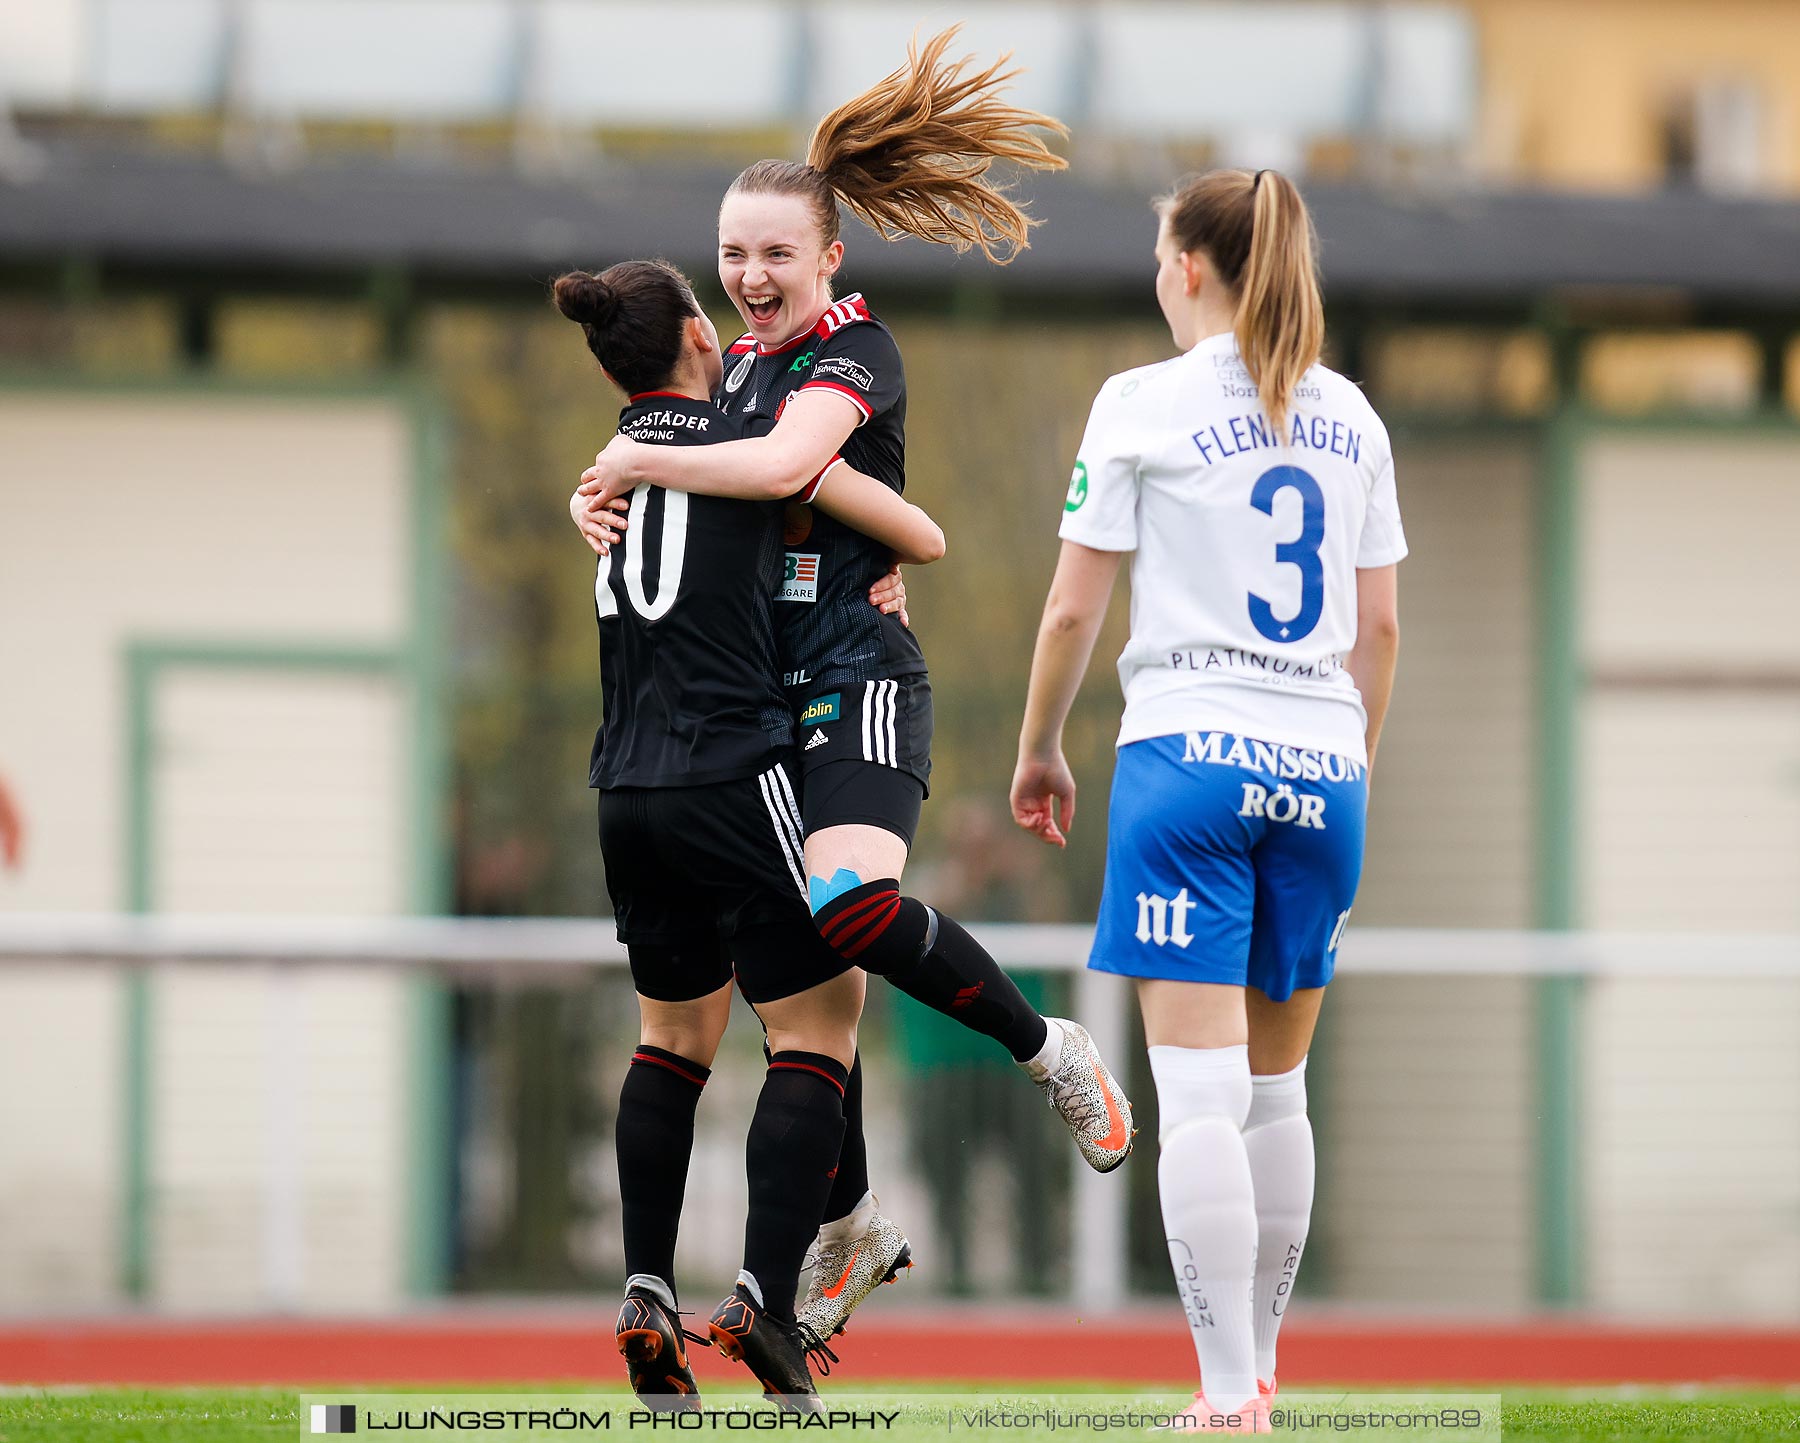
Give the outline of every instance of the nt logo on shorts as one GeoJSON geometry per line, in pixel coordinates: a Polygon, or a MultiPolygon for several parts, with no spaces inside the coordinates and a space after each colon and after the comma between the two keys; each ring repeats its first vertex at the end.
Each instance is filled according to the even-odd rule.
{"type": "Polygon", "coordinates": [[[1153,943],[1159,946],[1174,945],[1185,949],[1194,939],[1187,927],[1187,919],[1197,904],[1190,900],[1187,889],[1183,888],[1173,899],[1142,893],[1137,894],[1138,920],[1136,936],[1140,943],[1153,943]]]}

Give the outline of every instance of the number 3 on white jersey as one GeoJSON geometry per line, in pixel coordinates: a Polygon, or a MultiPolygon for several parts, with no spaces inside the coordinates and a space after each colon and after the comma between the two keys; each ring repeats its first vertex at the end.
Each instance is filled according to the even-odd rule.
{"type": "Polygon", "coordinates": [[[1324,567],[1319,553],[1325,534],[1325,503],[1322,490],[1312,474],[1293,465],[1281,465],[1264,472],[1254,485],[1250,503],[1255,509],[1273,517],[1275,496],[1290,488],[1299,494],[1302,504],[1301,534],[1294,540],[1277,544],[1275,551],[1277,563],[1297,566],[1301,576],[1301,601],[1297,614],[1284,622],[1276,617],[1270,602],[1253,592],[1248,595],[1249,617],[1260,635],[1273,642],[1296,642],[1313,633],[1322,618],[1324,607],[1324,567]]]}
{"type": "MultiPolygon", "coordinates": [[[[633,609],[646,622],[654,622],[667,614],[675,602],[682,577],[689,508],[689,493],[655,488],[646,482],[635,487],[628,514],[629,528],[623,542],[622,578],[633,609]],[[664,497],[658,592],[654,602],[645,595],[643,555],[639,539],[647,535],[646,519],[652,490],[664,497]]],[[[600,559],[596,574],[595,597],[599,617],[618,615],[618,607],[609,582],[609,557],[600,559]]]]}

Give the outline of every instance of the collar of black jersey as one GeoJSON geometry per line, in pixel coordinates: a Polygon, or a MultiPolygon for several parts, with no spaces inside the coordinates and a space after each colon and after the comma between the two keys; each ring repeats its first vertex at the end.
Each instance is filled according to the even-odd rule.
{"type": "Polygon", "coordinates": [[[863,295],[859,291],[828,307],[814,327],[778,347],[765,348],[748,333],[730,346],[726,354],[737,356],[753,350],[758,356],[774,356],[788,353],[808,341],[826,337],[845,326],[861,321],[873,320],[873,316],[863,295]]]}
{"type": "Polygon", "coordinates": [[[717,411],[718,407],[710,398],[699,398],[676,392],[656,390],[628,396],[627,409],[633,409],[658,401],[679,400],[704,409],[710,412],[717,411]]]}

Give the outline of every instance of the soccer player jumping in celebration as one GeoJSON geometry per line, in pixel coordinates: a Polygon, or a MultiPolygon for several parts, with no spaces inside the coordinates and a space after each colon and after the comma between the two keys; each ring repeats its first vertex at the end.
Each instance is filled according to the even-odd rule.
{"type": "MultiPolygon", "coordinates": [[[[834,300],[832,282],[843,260],[840,205],[888,236],[905,234],[1005,261],[1026,242],[1030,220],[988,177],[996,159],[1047,170],[1064,165],[1035,132],[1063,128],[1050,118],[1000,101],[1001,64],[977,71],[942,59],[955,30],[942,32],[886,79],[827,115],[812,134],[806,163],[764,160],[743,171],[726,192],[719,215],[719,279],[749,330],[728,352],[719,405],[746,425],[751,439],[700,448],[645,447],[623,433],[599,456],[580,487],[596,508],[642,482],[703,494],[788,499],[786,578],[778,611],[783,681],[801,725],[805,856],[811,905],[820,934],[838,955],[1006,1047],[1063,1119],[1090,1166],[1109,1172],[1131,1151],[1131,1105],[1079,1024],[1039,1015],[989,954],[958,922],[901,891],[900,881],[927,790],[932,714],[925,660],[909,628],[862,605],[864,591],[890,565],[887,547],[804,504],[848,462],[900,491],[904,485],[905,379],[897,343],[860,293],[834,300]]],[[[890,1269],[907,1240],[877,1209],[855,1125],[824,1218],[803,1320],[828,1337],[890,1269]]],[[[860,1077],[851,1077],[851,1107],[860,1100],[860,1077]]]]}
{"type": "MultiPolygon", "coordinates": [[[[805,1353],[822,1342],[794,1323],[793,1306],[806,1247],[812,1241],[843,1143],[845,1094],[865,985],[862,974],[818,938],[805,899],[792,751],[795,727],[777,672],[773,608],[782,562],[780,506],[639,488],[626,521],[614,521],[595,583],[605,717],[591,758],[590,783],[600,789],[600,834],[609,892],[638,995],[642,1033],[618,1101],[617,1146],[628,1284],[616,1336],[639,1396],[679,1406],[696,1394],[683,1338],[676,1308],[674,1256],[699,1099],[729,1015],[733,978],[766,1027],[770,1063],[746,1141],[750,1208],[740,1286],[713,1322],[771,1392],[799,1406],[814,1393],[805,1353]]],[[[629,398],[619,429],[654,447],[703,447],[742,432],[709,398],[721,375],[718,339],[682,275],[664,264],[634,260],[595,275],[571,271],[555,283],[558,308],[578,324],[607,375],[629,398]]],[[[829,504],[903,553],[925,559],[943,548],[935,523],[880,482],[849,472],[838,478],[829,504]]]]}
{"type": "Polygon", "coordinates": [[[1203,1383],[1186,1425],[1196,1431],[1269,1432],[1278,1335],[1308,1234],[1315,1165],[1303,1083],[1307,1051],[1361,874],[1368,775],[1389,701],[1398,650],[1396,564],[1406,555],[1388,433],[1356,385],[1318,363],[1324,327],[1311,222],[1299,193],[1280,173],[1219,170],[1189,182],[1158,204],[1156,296],[1182,356],[1109,378],[1094,403],[1064,508],[1061,554],[1037,641],[1011,799],[1017,822],[1055,846],[1074,817],[1075,784],[1062,749],[1062,729],[1103,619],[1122,554],[1131,552],[1132,636],[1119,665],[1126,698],[1111,803],[1105,883],[1090,967],[1136,978],[1160,1112],[1159,1186],[1170,1256],[1200,1362],[1203,1383]]]}

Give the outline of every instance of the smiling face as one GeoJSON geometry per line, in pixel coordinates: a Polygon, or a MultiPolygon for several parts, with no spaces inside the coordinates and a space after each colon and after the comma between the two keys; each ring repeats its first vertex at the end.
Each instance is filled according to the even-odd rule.
{"type": "Polygon", "coordinates": [[[813,327],[831,302],[830,282],[841,264],[843,249],[841,240],[822,247],[818,222],[808,199],[803,195],[731,192],[721,206],[719,226],[719,279],[750,332],[764,348],[775,348],[813,327]]]}

